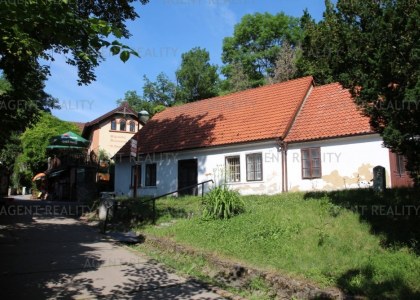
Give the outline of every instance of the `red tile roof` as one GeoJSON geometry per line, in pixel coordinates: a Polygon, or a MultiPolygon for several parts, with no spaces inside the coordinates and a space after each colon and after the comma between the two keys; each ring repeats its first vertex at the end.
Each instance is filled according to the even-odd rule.
{"type": "Polygon", "coordinates": [[[93,126],[99,123],[116,114],[126,114],[133,115],[137,120],[137,112],[136,112],[125,102],[120,105],[120,106],[97,118],[89,122],[85,123],[82,134],[84,137],[88,136],[88,132],[91,128],[93,126]]]}
{"type": "Polygon", "coordinates": [[[358,109],[351,96],[350,92],[337,83],[315,87],[304,104],[302,109],[299,113],[290,131],[285,140],[287,142],[294,142],[337,137],[373,133],[369,124],[369,118],[362,115],[358,109]]]}
{"type": "MultiPolygon", "coordinates": [[[[140,131],[139,153],[156,153],[230,144],[263,140],[283,138],[289,127],[303,100],[312,86],[313,82],[313,77],[306,77],[290,81],[261,87],[223,96],[208,99],[169,108],[155,115],[140,131]]],[[[129,141],[116,155],[127,155],[129,151],[129,141]]]]}

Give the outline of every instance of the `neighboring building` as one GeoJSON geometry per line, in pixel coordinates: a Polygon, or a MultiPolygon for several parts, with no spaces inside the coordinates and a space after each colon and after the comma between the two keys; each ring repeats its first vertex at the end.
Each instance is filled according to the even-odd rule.
{"type": "Polygon", "coordinates": [[[89,152],[92,151],[98,156],[99,154],[99,150],[105,150],[109,157],[114,156],[119,149],[128,141],[130,140],[142,125],[139,123],[138,114],[125,103],[115,109],[101,116],[90,122],[84,124],[82,135],[85,138],[91,141],[89,152]]]}
{"type": "MultiPolygon", "coordinates": [[[[392,179],[397,171],[390,162],[392,155],[382,144],[382,139],[370,129],[369,120],[359,112],[349,92],[337,84],[315,87],[312,76],[204,100],[166,109],[153,117],[135,137],[138,141],[139,169],[135,165],[136,161],[130,158],[130,143],[126,143],[115,156],[116,162],[115,191],[119,194],[131,194],[134,186],[134,171],[139,170],[138,195],[159,195],[211,179],[217,182],[226,182],[232,188],[238,190],[243,194],[272,194],[290,191],[324,190],[359,187],[365,187],[371,185],[373,167],[380,165],[385,168],[387,186],[395,185],[392,179]]],[[[198,193],[200,188],[187,190],[187,193],[198,193]]]]}

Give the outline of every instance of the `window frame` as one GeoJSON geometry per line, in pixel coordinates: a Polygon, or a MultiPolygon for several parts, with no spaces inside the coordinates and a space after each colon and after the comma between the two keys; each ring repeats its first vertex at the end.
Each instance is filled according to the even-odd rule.
{"type": "Polygon", "coordinates": [[[252,153],[246,154],[246,181],[249,182],[263,181],[263,157],[262,152],[258,152],[256,153],[252,153]],[[261,174],[260,179],[256,179],[256,175],[258,171],[257,172],[257,167],[255,157],[256,157],[258,156],[260,157],[261,169],[261,174]],[[254,170],[249,170],[249,166],[248,159],[252,159],[250,158],[254,159],[252,163],[253,165],[254,170]],[[250,172],[253,172],[254,176],[253,177],[255,178],[251,179],[250,176],[250,172]]]}
{"type": "Polygon", "coordinates": [[[119,123],[119,131],[124,131],[125,133],[127,126],[127,121],[125,119],[121,119],[119,123]],[[122,129],[122,124],[124,124],[124,129],[122,129]]]}
{"type": "Polygon", "coordinates": [[[134,121],[130,121],[129,124],[129,131],[131,132],[135,132],[135,127],[136,129],[135,122],[134,121]]]}
{"type": "Polygon", "coordinates": [[[141,183],[142,165],[140,164],[138,165],[132,165],[131,168],[131,174],[130,187],[133,188],[134,188],[134,178],[136,166],[138,166],[137,183],[137,188],[141,187],[141,183]]]}
{"type": "Polygon", "coordinates": [[[322,178],[322,169],[321,152],[321,148],[319,147],[310,147],[306,148],[301,148],[301,173],[302,179],[317,179],[322,178]],[[313,166],[313,161],[315,160],[318,159],[319,161],[319,167],[313,166]],[[317,151],[318,157],[313,158],[312,151],[317,151]],[[319,176],[313,174],[315,169],[319,169],[319,176]],[[304,161],[309,161],[309,168],[305,167],[305,165],[304,161]],[[309,170],[309,176],[305,176],[305,170],[309,170]],[[308,158],[303,158],[305,157],[304,152],[306,152],[308,158]]]}
{"type": "Polygon", "coordinates": [[[225,159],[225,168],[226,172],[225,176],[227,184],[228,183],[234,183],[241,182],[241,166],[240,155],[233,155],[229,156],[226,156],[225,159]],[[231,164],[227,161],[230,159],[237,159],[238,161],[238,165],[233,165],[233,168],[238,168],[238,169],[234,174],[232,178],[232,175],[230,165],[231,164]],[[236,175],[238,175],[238,180],[236,180],[236,175]],[[234,180],[230,180],[233,178],[234,176],[234,180]]]}
{"type": "Polygon", "coordinates": [[[117,129],[117,123],[116,119],[112,119],[114,120],[111,120],[111,130],[112,130],[116,131],[117,129]]]}
{"type": "Polygon", "coordinates": [[[157,179],[157,164],[155,163],[150,163],[145,165],[145,186],[148,187],[156,187],[157,179]],[[149,172],[152,170],[154,170],[152,173],[152,177],[151,177],[149,172]]]}

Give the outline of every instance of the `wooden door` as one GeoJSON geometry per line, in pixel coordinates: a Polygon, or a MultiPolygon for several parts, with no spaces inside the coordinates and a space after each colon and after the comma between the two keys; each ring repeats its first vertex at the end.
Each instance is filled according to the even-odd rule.
{"type": "MultiPolygon", "coordinates": [[[[178,190],[190,186],[197,184],[197,159],[191,159],[187,160],[178,160],[178,190]]],[[[197,186],[183,190],[178,193],[180,195],[197,195],[198,188],[197,186]]]]}
{"type": "Polygon", "coordinates": [[[398,187],[412,187],[413,185],[413,181],[409,176],[408,172],[406,170],[405,165],[406,161],[404,157],[401,155],[396,154],[390,151],[389,150],[390,160],[391,182],[391,187],[395,188],[398,187]]]}

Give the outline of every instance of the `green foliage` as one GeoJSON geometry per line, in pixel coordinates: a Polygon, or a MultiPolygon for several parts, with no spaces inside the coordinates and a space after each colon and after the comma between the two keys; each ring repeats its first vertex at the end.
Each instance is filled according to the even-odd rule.
{"type": "Polygon", "coordinates": [[[123,99],[117,100],[117,104],[122,104],[120,103],[126,102],[136,111],[146,110],[152,116],[157,113],[164,110],[167,107],[174,105],[176,92],[176,87],[174,83],[170,81],[167,75],[163,73],[160,73],[154,82],[150,80],[145,74],[144,77],[143,96],[138,95],[136,91],[127,91],[123,99]]]}
{"type": "Polygon", "coordinates": [[[236,191],[230,190],[225,186],[214,187],[209,193],[208,192],[205,196],[203,200],[203,212],[202,214],[205,219],[228,219],[240,213],[244,212],[245,206],[238,192],[236,191]]]}
{"type": "Polygon", "coordinates": [[[225,92],[236,92],[245,90],[251,88],[251,84],[252,84],[248,75],[249,74],[246,74],[242,65],[240,62],[234,62],[230,67],[230,75],[228,80],[224,80],[226,84],[222,84],[222,90],[225,92]]]}
{"type": "Polygon", "coordinates": [[[172,105],[175,101],[176,89],[176,85],[170,81],[167,75],[162,72],[157,76],[155,83],[149,80],[145,74],[144,79],[145,83],[143,87],[143,96],[144,100],[152,103],[155,107],[159,106],[163,106],[167,107],[172,105]]]}
{"type": "Polygon", "coordinates": [[[342,0],[334,6],[330,1],[326,1],[327,9],[324,15],[324,20],[317,25],[306,18],[306,38],[303,49],[304,61],[309,68],[307,72],[315,75],[317,80],[324,81],[337,80],[352,91],[358,105],[370,119],[373,129],[383,137],[385,146],[400,154],[405,155],[408,161],[407,166],[416,184],[420,185],[420,74],[419,67],[420,63],[420,33],[419,29],[420,11],[420,2],[407,0],[395,1],[364,1],[360,0],[348,1],[342,0]]]}
{"type": "Polygon", "coordinates": [[[21,154],[15,153],[16,160],[14,170],[16,181],[29,181],[36,173],[44,171],[47,169],[47,146],[51,137],[70,131],[79,132],[78,127],[74,124],[60,120],[48,113],[43,112],[39,121],[32,128],[28,128],[20,137],[22,148],[21,154]]]}
{"type": "Polygon", "coordinates": [[[179,102],[191,102],[216,96],[218,93],[218,85],[219,77],[217,72],[218,66],[210,64],[210,56],[207,50],[196,47],[187,52],[182,54],[182,60],[180,68],[176,72],[177,83],[179,88],[176,95],[176,100],[179,102]]]}
{"type": "Polygon", "coordinates": [[[11,86],[9,82],[7,81],[3,75],[0,75],[0,95],[4,94],[9,91],[11,90],[11,86]]]}
{"type": "Polygon", "coordinates": [[[314,76],[316,83],[321,85],[336,82],[337,76],[332,67],[331,56],[336,54],[337,49],[336,45],[337,43],[336,36],[329,32],[330,28],[334,26],[334,17],[332,11],[332,6],[327,0],[326,5],[326,12],[324,12],[324,18],[318,24],[314,21],[306,9],[300,20],[300,25],[304,34],[301,45],[302,52],[297,61],[297,73],[298,77],[301,77],[310,75],[314,76]]]}
{"type": "Polygon", "coordinates": [[[299,25],[299,19],[280,13],[275,15],[258,13],[251,15],[245,15],[240,22],[235,27],[233,37],[226,37],[223,42],[222,62],[226,64],[222,69],[222,73],[229,79],[233,76],[234,72],[233,68],[235,63],[240,63],[243,67],[245,73],[249,78],[253,87],[264,84],[266,76],[272,78],[279,50],[282,46],[284,41],[288,41],[291,45],[295,46],[299,44],[302,37],[302,31],[299,25]]]}
{"type": "MultiPolygon", "coordinates": [[[[40,61],[54,61],[54,54],[59,53],[64,54],[69,64],[78,68],[79,84],[87,84],[95,80],[94,70],[103,58],[100,52],[106,48],[110,48],[111,53],[115,55],[119,54],[122,61],[126,61],[130,55],[138,55],[135,51],[117,41],[108,41],[112,36],[118,39],[123,38],[128,38],[130,35],[124,24],[125,20],[134,20],[137,16],[133,5],[134,0],[127,0],[106,2],[98,1],[61,1],[0,1],[0,68],[10,85],[10,89],[5,93],[0,93],[0,128],[0,148],[3,147],[12,131],[23,131],[26,127],[34,124],[40,116],[39,111],[57,107],[57,100],[44,92],[45,82],[49,74],[49,63],[41,65],[40,61]]],[[[138,0],[144,5],[149,0],[138,0]]]]}

